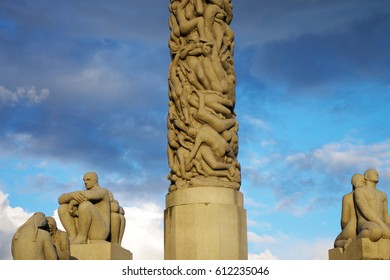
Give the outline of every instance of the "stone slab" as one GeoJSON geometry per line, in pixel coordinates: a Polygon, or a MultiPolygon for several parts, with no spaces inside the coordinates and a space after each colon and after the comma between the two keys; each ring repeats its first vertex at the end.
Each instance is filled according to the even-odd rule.
{"type": "Polygon", "coordinates": [[[95,241],[97,242],[92,242],[88,244],[75,245],[71,245],[70,248],[71,259],[76,260],[132,260],[133,257],[131,252],[117,244],[115,244],[105,241],[95,241]]]}
{"type": "Polygon", "coordinates": [[[164,213],[164,258],[167,260],[246,260],[248,257],[246,211],[243,207],[243,196],[241,192],[229,188],[205,187],[198,187],[177,190],[167,194],[166,201],[167,208],[164,213]]]}
{"type": "Polygon", "coordinates": [[[328,251],[329,260],[390,260],[390,239],[380,239],[379,241],[375,242],[370,241],[367,237],[362,239],[356,239],[350,242],[345,248],[335,248],[328,251]]]}

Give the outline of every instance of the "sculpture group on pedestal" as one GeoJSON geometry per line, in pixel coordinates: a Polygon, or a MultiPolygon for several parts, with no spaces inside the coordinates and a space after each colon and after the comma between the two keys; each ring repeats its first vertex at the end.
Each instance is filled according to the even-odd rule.
{"type": "Polygon", "coordinates": [[[68,234],[58,229],[54,218],[45,216],[43,212],[36,212],[22,225],[17,230],[13,237],[11,247],[12,255],[15,260],[65,260],[70,258],[70,250],[68,234]]]}
{"type": "Polygon", "coordinates": [[[85,174],[83,178],[86,190],[72,192],[61,195],[58,199],[60,205],[58,212],[60,219],[70,238],[71,245],[85,244],[89,241],[100,240],[106,240],[120,245],[123,236],[125,225],[124,210],[114,198],[111,192],[101,187],[98,182],[98,176],[93,171],[85,174]]]}
{"type": "Polygon", "coordinates": [[[168,79],[169,87],[168,140],[168,159],[171,170],[167,178],[171,181],[170,191],[186,187],[208,186],[219,187],[225,187],[239,190],[241,181],[240,165],[237,159],[238,147],[238,123],[234,114],[235,96],[235,75],[233,58],[234,46],[234,35],[229,25],[232,19],[232,5],[231,0],[172,0],[169,9],[171,13],[169,24],[171,32],[169,44],[172,61],[170,66],[168,79]]]}
{"type": "Polygon", "coordinates": [[[390,239],[390,217],[388,213],[388,203],[386,193],[378,190],[376,186],[379,181],[378,172],[374,169],[368,169],[363,175],[359,174],[355,174],[351,180],[353,191],[345,195],[342,200],[341,232],[337,237],[334,243],[334,247],[345,249],[354,240],[366,238],[373,242],[376,242],[381,239],[390,239]]]}
{"type": "Polygon", "coordinates": [[[126,222],[123,209],[110,191],[99,186],[97,173],[93,172],[88,172],[83,176],[85,190],[78,191],[62,194],[58,199],[59,204],[58,213],[66,232],[62,231],[58,229],[54,218],[45,216],[42,212],[37,212],[22,225],[18,229],[15,234],[12,241],[12,255],[15,260],[23,259],[40,260],[53,260],[57,259],[61,260],[70,259],[71,255],[70,249],[72,245],[87,244],[91,242],[107,241],[113,244],[120,245],[122,241],[126,222]]]}

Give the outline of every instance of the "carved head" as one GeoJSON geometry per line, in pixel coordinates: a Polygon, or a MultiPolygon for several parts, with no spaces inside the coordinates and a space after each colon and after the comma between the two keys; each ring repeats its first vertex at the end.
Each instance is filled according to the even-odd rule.
{"type": "Polygon", "coordinates": [[[168,8],[171,13],[176,14],[177,10],[177,6],[180,4],[181,0],[180,1],[176,0],[170,0],[170,3],[169,8],[168,8]]]}
{"type": "Polygon", "coordinates": [[[96,173],[94,172],[89,172],[84,175],[83,179],[86,189],[88,190],[95,186],[98,182],[98,177],[96,173]]]}
{"type": "Polygon", "coordinates": [[[43,212],[36,212],[21,226],[18,229],[15,234],[14,238],[15,240],[21,237],[19,236],[25,234],[22,230],[27,229],[30,234],[32,234],[32,241],[35,242],[38,235],[38,230],[41,229],[46,229],[47,227],[47,220],[43,212]]]}
{"type": "Polygon", "coordinates": [[[52,217],[47,217],[48,227],[51,234],[55,233],[55,232],[57,228],[56,222],[54,218],[52,217]]]}
{"type": "Polygon", "coordinates": [[[188,132],[187,130],[188,135],[194,139],[195,139],[198,132],[198,129],[194,128],[190,128],[192,127],[188,128],[188,132]]]}
{"type": "Polygon", "coordinates": [[[35,212],[32,217],[33,219],[34,227],[39,228],[45,228],[47,225],[47,220],[44,214],[45,213],[39,212],[35,212]]]}
{"type": "Polygon", "coordinates": [[[210,54],[212,53],[214,44],[212,42],[208,42],[208,43],[203,44],[203,54],[206,56],[212,55],[210,54]]]}
{"type": "Polygon", "coordinates": [[[223,10],[224,6],[224,2],[221,0],[208,0],[209,3],[216,5],[222,8],[223,10]]]}
{"type": "Polygon", "coordinates": [[[368,169],[364,174],[364,178],[368,181],[376,183],[380,182],[379,181],[379,176],[378,172],[374,169],[368,169]]]}
{"type": "Polygon", "coordinates": [[[351,183],[353,187],[353,189],[355,189],[361,187],[365,185],[365,179],[363,175],[361,174],[354,174],[351,179],[351,183]]]}

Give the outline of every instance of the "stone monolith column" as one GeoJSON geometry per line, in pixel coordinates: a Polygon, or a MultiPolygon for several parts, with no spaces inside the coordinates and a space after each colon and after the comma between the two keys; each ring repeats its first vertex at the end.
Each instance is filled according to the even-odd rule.
{"type": "Polygon", "coordinates": [[[165,259],[248,259],[246,213],[240,188],[241,182],[240,164],[237,159],[238,149],[238,124],[234,110],[235,104],[235,85],[236,79],[233,56],[234,48],[234,34],[229,25],[232,19],[232,0],[171,0],[169,24],[171,32],[169,43],[171,59],[168,78],[169,88],[168,135],[168,162],[171,170],[168,177],[171,183],[166,198],[166,209],[164,215],[165,259]]]}

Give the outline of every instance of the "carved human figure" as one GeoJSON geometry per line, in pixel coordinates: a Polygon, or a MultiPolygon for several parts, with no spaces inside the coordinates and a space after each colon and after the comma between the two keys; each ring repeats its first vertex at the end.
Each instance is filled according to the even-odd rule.
{"type": "Polygon", "coordinates": [[[342,248],[346,246],[352,239],[356,237],[357,233],[357,221],[356,210],[354,204],[354,191],[358,188],[364,187],[365,183],[365,179],[363,175],[359,174],[352,175],[351,183],[353,188],[351,192],[343,196],[342,203],[341,225],[342,231],[337,237],[334,244],[335,248],[339,247],[342,248]]]}
{"type": "Polygon", "coordinates": [[[58,199],[59,205],[58,214],[63,225],[69,235],[71,244],[86,244],[88,240],[106,240],[110,231],[110,219],[111,217],[109,192],[105,189],[99,186],[97,173],[93,172],[87,172],[83,178],[86,190],[72,192],[61,195],[58,199]]]}
{"type": "Polygon", "coordinates": [[[228,81],[225,69],[223,67],[221,59],[219,56],[219,51],[216,46],[215,42],[211,42],[213,43],[204,44],[204,52],[205,58],[203,62],[206,70],[207,68],[207,74],[210,80],[211,89],[221,92],[224,94],[229,94],[229,88],[228,81]]]}
{"type": "Polygon", "coordinates": [[[191,166],[191,162],[194,164],[200,174],[205,175],[206,177],[210,175],[226,177],[231,181],[233,181],[233,176],[235,173],[235,166],[231,163],[225,162],[225,157],[235,157],[233,154],[230,146],[224,138],[217,132],[209,126],[205,124],[198,128],[189,128],[188,131],[189,135],[195,140],[194,145],[189,155],[186,159],[186,168],[188,171],[191,166]],[[193,159],[197,159],[194,162],[193,159]]]}
{"type": "Polygon", "coordinates": [[[13,237],[12,241],[11,248],[13,259],[18,260],[57,260],[57,254],[51,238],[50,234],[47,230],[48,223],[46,218],[44,214],[40,212],[36,212],[22,225],[19,227],[13,237]]]}
{"type": "Polygon", "coordinates": [[[52,217],[47,217],[49,231],[52,239],[53,244],[56,250],[57,255],[59,260],[69,260],[70,258],[70,246],[69,237],[67,233],[57,228],[57,224],[54,218],[52,217]]]}
{"type": "Polygon", "coordinates": [[[378,172],[374,169],[368,169],[364,174],[365,182],[365,186],[355,190],[354,195],[357,211],[357,226],[358,234],[357,238],[368,238],[373,242],[377,241],[381,238],[390,239],[390,218],[388,214],[387,194],[376,189],[376,185],[379,181],[379,177],[378,172]]]}
{"type": "MultiPolygon", "coordinates": [[[[192,91],[195,93],[198,98],[198,101],[194,96],[189,99],[189,103],[195,108],[202,111],[209,111],[209,113],[216,115],[221,114],[227,117],[231,117],[232,113],[231,109],[233,105],[231,101],[225,97],[219,92],[212,90],[197,90],[193,89],[192,91]],[[207,106],[207,108],[204,107],[207,106]]],[[[202,122],[202,120],[199,121],[202,122]]]]}
{"type": "Polygon", "coordinates": [[[179,2],[173,2],[175,3],[169,5],[169,10],[171,13],[169,20],[169,26],[171,31],[169,45],[171,53],[171,57],[172,56],[174,52],[175,54],[179,48],[180,44],[180,28],[177,21],[176,16],[175,16],[178,3],[179,2]]]}
{"type": "Polygon", "coordinates": [[[188,20],[188,13],[186,13],[186,8],[190,1],[191,0],[178,0],[177,8],[175,8],[175,4],[173,1],[171,10],[176,17],[181,35],[185,37],[196,30],[199,36],[199,40],[203,41],[207,41],[205,34],[205,27],[204,18],[201,16],[194,16],[188,20]]]}
{"type": "MultiPolygon", "coordinates": [[[[189,156],[191,148],[193,145],[194,139],[181,132],[174,136],[176,137],[173,139],[177,140],[176,144],[177,144],[175,156],[170,159],[172,172],[181,177],[187,178],[187,172],[185,164],[186,164],[185,159],[185,158],[189,156]]],[[[168,149],[168,156],[170,156],[172,150],[168,149]]],[[[170,134],[172,133],[168,133],[168,137],[170,134]]]]}
{"type": "Polygon", "coordinates": [[[110,198],[111,212],[111,217],[110,234],[108,240],[109,241],[116,244],[121,244],[123,238],[126,222],[125,215],[124,217],[125,212],[123,208],[123,207],[120,206],[118,201],[114,198],[113,194],[109,191],[110,198]]]}
{"type": "MultiPolygon", "coordinates": [[[[195,90],[195,92],[198,97],[198,102],[191,100],[189,101],[193,106],[199,109],[194,113],[194,117],[198,122],[207,124],[215,130],[216,132],[221,133],[231,128],[236,124],[236,120],[233,118],[221,118],[217,117],[217,113],[227,113],[228,106],[233,106],[229,100],[217,95],[215,91],[202,91],[202,92],[195,90]],[[205,103],[207,99],[208,108],[206,108],[205,103]],[[210,109],[213,109],[215,113],[210,112],[210,109]]],[[[231,111],[229,110],[229,111],[231,115],[231,111]]]]}
{"type": "Polygon", "coordinates": [[[220,38],[215,38],[220,34],[219,30],[215,32],[215,28],[214,24],[217,18],[218,19],[225,19],[227,16],[227,14],[223,8],[223,4],[221,0],[208,0],[209,4],[205,6],[204,11],[204,16],[205,34],[208,41],[212,41],[216,39],[218,40],[220,38]]]}
{"type": "Polygon", "coordinates": [[[205,44],[197,44],[189,43],[180,53],[180,57],[182,61],[180,70],[183,75],[187,78],[196,89],[200,90],[207,89],[211,89],[210,82],[208,76],[209,74],[215,76],[213,69],[206,69],[203,62],[206,59],[202,56],[206,53],[205,50],[208,51],[208,47],[204,47],[205,44]]]}
{"type": "Polygon", "coordinates": [[[170,66],[168,82],[170,91],[169,89],[170,94],[169,96],[175,106],[177,111],[182,114],[182,104],[183,100],[182,93],[183,90],[182,85],[183,81],[179,78],[179,72],[178,65],[180,56],[176,55],[173,60],[170,66]]]}
{"type": "Polygon", "coordinates": [[[224,94],[228,94],[229,88],[228,81],[225,69],[223,67],[221,59],[215,46],[215,42],[207,42],[209,43],[197,44],[189,43],[180,53],[180,57],[183,61],[181,70],[182,72],[194,86],[197,90],[208,89],[214,90],[224,94]]]}
{"type": "Polygon", "coordinates": [[[232,0],[171,0],[169,26],[171,30],[169,45],[171,52],[171,62],[168,75],[169,91],[168,140],[168,162],[171,169],[168,178],[171,182],[170,191],[187,187],[202,186],[214,186],[231,188],[239,190],[241,180],[240,165],[237,160],[238,144],[238,125],[234,111],[235,103],[235,91],[236,79],[233,60],[234,48],[234,34],[229,25],[232,19],[232,0]]]}

